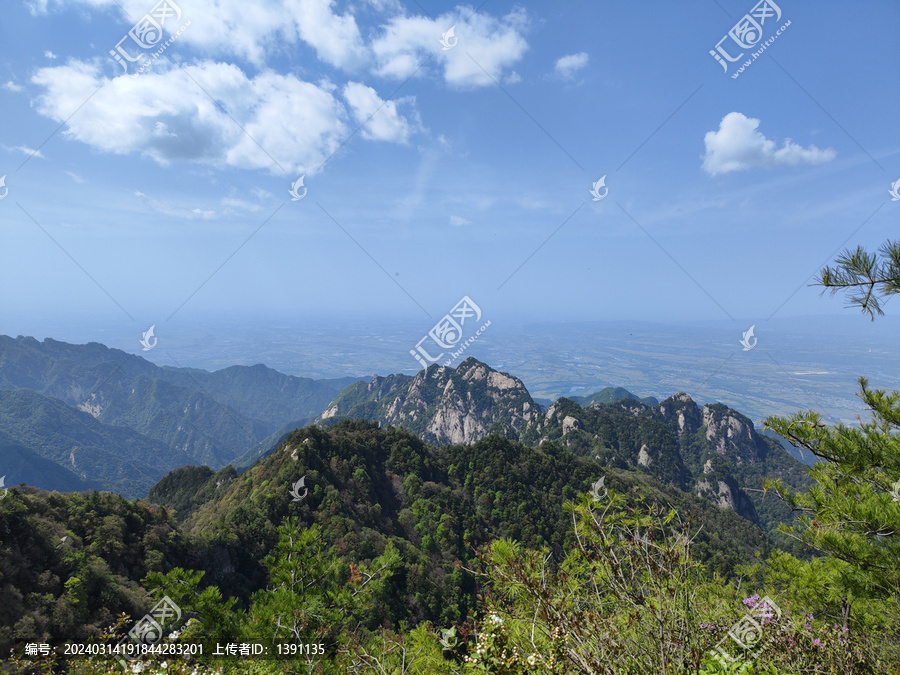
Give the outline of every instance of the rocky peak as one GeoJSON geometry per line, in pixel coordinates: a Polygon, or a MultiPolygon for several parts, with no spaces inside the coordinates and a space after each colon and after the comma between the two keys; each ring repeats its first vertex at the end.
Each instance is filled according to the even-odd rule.
{"type": "Polygon", "coordinates": [[[764,444],[757,433],[751,420],[737,412],[720,403],[705,405],[702,410],[701,417],[706,439],[714,444],[715,452],[721,455],[729,454],[733,455],[734,461],[738,463],[760,461],[764,444]]]}
{"type": "Polygon", "coordinates": [[[540,414],[540,408],[533,400],[521,380],[493,369],[472,357],[465,359],[456,369],[434,365],[412,377],[400,375],[376,377],[364,388],[354,384],[342,392],[320,419],[362,418],[388,425],[401,426],[429,441],[440,444],[453,443],[471,443],[491,433],[502,433],[515,436],[540,414]]]}
{"type": "Polygon", "coordinates": [[[679,392],[660,403],[657,409],[659,417],[668,424],[675,427],[679,436],[685,433],[691,434],[697,431],[703,424],[699,407],[687,393],[679,392]]]}

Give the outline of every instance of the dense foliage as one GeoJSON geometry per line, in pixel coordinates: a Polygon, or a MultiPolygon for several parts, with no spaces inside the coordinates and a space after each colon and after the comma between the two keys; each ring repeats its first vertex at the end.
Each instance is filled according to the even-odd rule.
{"type": "Polygon", "coordinates": [[[199,564],[177,524],[165,508],[123,498],[116,494],[92,492],[65,495],[26,488],[11,491],[0,501],[0,650],[7,652],[19,641],[39,641],[57,644],[64,640],[83,640],[97,635],[121,613],[136,615],[145,608],[150,596],[138,582],[150,572],[199,564]]]}
{"type": "MultiPolygon", "coordinates": [[[[813,412],[768,422],[779,433],[825,460],[811,470],[815,483],[803,493],[771,481],[766,499],[780,498],[802,515],[782,529],[821,554],[804,560],[774,547],[759,525],[644,473],[603,467],[603,484],[597,463],[550,439],[535,448],[495,435],[470,445],[432,447],[405,431],[360,421],[295,430],[273,454],[243,474],[190,467],[174,472],[153,489],[158,506],[98,492],[68,495],[16,488],[0,500],[0,649],[16,649],[2,669],[16,673],[109,673],[120,669],[112,658],[24,657],[23,642],[117,641],[156,600],[166,597],[177,603],[186,622],[163,641],[186,644],[249,640],[320,645],[323,653],[267,660],[204,656],[193,661],[150,659],[130,666],[134,672],[218,672],[397,673],[618,674],[765,675],[819,673],[893,675],[900,666],[900,567],[896,546],[900,523],[900,436],[900,393],[872,392],[862,380],[862,395],[874,418],[858,428],[825,427],[813,412]]],[[[705,410],[714,424],[720,408],[705,410]]],[[[730,416],[718,420],[738,429],[730,416]]]]}

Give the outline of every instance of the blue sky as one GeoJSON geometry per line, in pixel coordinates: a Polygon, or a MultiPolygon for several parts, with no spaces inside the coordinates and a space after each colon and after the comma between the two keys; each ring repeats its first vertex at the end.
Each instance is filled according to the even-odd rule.
{"type": "MultiPolygon", "coordinates": [[[[731,77],[746,57],[724,69],[709,53],[755,4],[744,0],[657,2],[485,2],[481,7],[431,1],[343,0],[176,0],[181,15],[163,21],[164,41],[186,27],[145,72],[125,71],[108,53],[154,5],[154,0],[36,0],[7,3],[0,26],[0,171],[9,193],[0,202],[0,333],[25,333],[32,318],[110,321],[139,331],[204,316],[404,317],[426,328],[466,294],[494,317],[555,319],[728,320],[761,324],[776,312],[781,317],[853,311],[805,284],[842,245],[874,247],[897,234],[899,205],[887,192],[900,175],[900,89],[896,84],[900,3],[884,0],[861,3],[780,1],[762,26],[762,44],[791,22],[737,78],[731,77]],[[589,190],[602,175],[609,193],[595,202],[589,190]],[[288,190],[301,175],[307,193],[293,202],[288,190]]],[[[120,44],[133,56],[154,53],[127,39],[120,44]]],[[[733,56],[741,51],[730,38],[721,45],[733,56]]]]}

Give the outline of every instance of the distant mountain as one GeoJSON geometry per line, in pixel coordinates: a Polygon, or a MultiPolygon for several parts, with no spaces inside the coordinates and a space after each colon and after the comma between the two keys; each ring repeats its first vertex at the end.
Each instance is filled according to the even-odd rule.
{"type": "Polygon", "coordinates": [[[193,369],[163,368],[165,374],[159,378],[180,386],[201,391],[220,403],[224,404],[250,418],[263,421],[272,432],[290,420],[317,416],[335,396],[348,386],[360,379],[350,377],[319,380],[287,375],[257,363],[253,366],[233,366],[214,372],[193,369]]]}
{"type": "Polygon", "coordinates": [[[798,461],[809,466],[813,466],[822,461],[808,450],[805,451],[792,445],[785,439],[770,429],[765,429],[762,433],[762,435],[778,442],[785,450],[789,454],[798,461]]]}
{"type": "Polygon", "coordinates": [[[11,488],[22,483],[46,490],[57,490],[63,492],[80,491],[100,488],[99,483],[83,479],[73,472],[42,456],[37,452],[14,441],[0,432],[0,477],[5,478],[5,488],[11,488]]]}
{"type": "MultiPolygon", "coordinates": [[[[675,488],[692,493],[766,527],[792,519],[783,503],[762,499],[761,481],[775,476],[797,490],[808,482],[803,469],[776,440],[759,435],[749,419],[719,403],[699,407],[683,392],[658,403],[652,398],[640,400],[624,388],[608,388],[578,400],[562,398],[545,409],[532,398],[522,381],[469,357],[455,369],[434,365],[415,375],[374,376],[370,381],[339,380],[317,381],[284,375],[263,366],[236,366],[212,373],[195,369],[161,368],[141,358],[94,343],[83,345],[0,336],[0,428],[12,441],[61,466],[81,480],[132,496],[142,494],[167,471],[184,465],[207,464],[215,471],[229,464],[243,470],[272,453],[293,431],[313,419],[325,427],[343,420],[361,419],[404,428],[431,445],[473,444],[493,433],[534,447],[553,442],[605,466],[647,474],[675,488]]],[[[63,473],[60,486],[73,484],[63,473]]]]}
{"type": "Polygon", "coordinates": [[[319,423],[329,424],[341,419],[364,419],[404,428],[428,442],[439,444],[473,442],[490,434],[499,434],[515,439],[540,414],[540,407],[532,398],[522,382],[509,374],[498,372],[473,358],[467,358],[455,369],[434,365],[414,376],[392,375],[385,377],[376,376],[369,382],[358,382],[345,389],[318,418],[319,423]]]}
{"type": "MultiPolygon", "coordinates": [[[[299,426],[319,413],[353,378],[320,381],[286,375],[260,365],[250,367],[236,366],[211,373],[199,369],[159,367],[140,357],[96,343],[73,345],[46,338],[42,343],[33,338],[0,336],[0,390],[32,391],[61,402],[95,418],[106,429],[93,437],[90,452],[107,454],[115,467],[136,459],[135,483],[126,489],[133,495],[136,485],[148,486],[174,466],[168,459],[179,456],[181,464],[205,463],[217,469],[244,455],[268,438],[275,444],[291,420],[299,420],[299,426]],[[159,459],[150,462],[122,453],[125,448],[118,432],[107,429],[127,427],[143,438],[136,447],[151,440],[159,459]]],[[[70,433],[65,424],[84,425],[77,417],[58,409],[60,428],[39,427],[55,437],[51,441],[32,430],[27,442],[17,439],[22,445],[47,457],[51,447],[56,461],[69,470],[69,460],[57,445],[70,433]]],[[[91,479],[108,489],[123,483],[109,471],[102,471],[91,479]]],[[[24,435],[26,425],[20,419],[19,432],[24,435]]]]}
{"type": "Polygon", "coordinates": [[[757,433],[750,419],[720,404],[708,404],[701,409],[687,394],[680,393],[653,405],[641,401],[622,388],[610,388],[580,400],[592,402],[584,407],[573,399],[561,398],[544,411],[531,397],[521,381],[469,357],[455,369],[432,366],[414,376],[391,375],[353,384],[340,394],[316,422],[326,425],[341,419],[365,419],[386,426],[399,426],[434,444],[472,443],[494,433],[537,447],[547,442],[559,442],[576,454],[599,461],[604,466],[646,473],[669,485],[692,493],[768,528],[792,519],[790,511],[779,500],[764,500],[760,491],[763,478],[779,478],[796,490],[809,484],[803,465],[795,461],[778,443],[757,433]]]}
{"type": "MultiPolygon", "coordinates": [[[[197,463],[196,458],[127,428],[104,424],[89,414],[75,409],[59,400],[27,389],[0,390],[0,427],[5,437],[64,468],[85,483],[132,497],[141,496],[168,471],[181,465],[197,463]]],[[[53,475],[47,475],[42,482],[53,489],[62,490],[71,487],[71,479],[64,474],[60,484],[50,481],[53,475]]]]}
{"type": "Polygon", "coordinates": [[[164,379],[154,379],[141,374],[116,391],[108,385],[90,399],[97,403],[97,419],[110,424],[128,427],[190,455],[198,462],[217,467],[227,464],[249,444],[259,440],[271,433],[271,425],[260,420],[248,417],[215,400],[202,389],[198,390],[174,385],[164,379]]]}
{"type": "Polygon", "coordinates": [[[277,431],[250,448],[247,452],[233,460],[230,464],[239,471],[245,470],[254,464],[258,460],[267,456],[272,453],[289,434],[295,430],[307,426],[315,421],[314,416],[303,420],[295,420],[284,425],[277,431]]]}
{"type": "Polygon", "coordinates": [[[614,402],[628,398],[637,400],[649,406],[654,406],[659,404],[659,400],[652,396],[643,398],[638,397],[622,387],[607,387],[602,390],[593,394],[586,396],[574,396],[568,397],[583,407],[587,407],[595,403],[609,403],[614,402]]]}

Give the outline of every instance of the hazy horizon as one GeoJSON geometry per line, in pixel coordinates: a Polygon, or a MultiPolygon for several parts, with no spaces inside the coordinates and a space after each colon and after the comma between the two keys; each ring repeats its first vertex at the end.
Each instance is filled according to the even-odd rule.
{"type": "Polygon", "coordinates": [[[522,378],[538,398],[621,384],[644,396],[684,390],[706,400],[722,399],[757,416],[768,410],[821,405],[840,418],[852,417],[856,375],[894,384],[896,316],[870,320],[810,283],[846,247],[876,248],[896,233],[898,203],[890,190],[900,174],[899,90],[871,63],[896,63],[900,4],[879,0],[846,11],[842,4],[710,2],[607,6],[580,0],[561,6],[503,1],[438,8],[395,0],[268,2],[249,17],[243,2],[183,0],[157,6],[144,0],[32,0],[10,6],[4,17],[0,99],[6,123],[0,129],[0,333],[75,342],[98,341],[161,364],[208,368],[261,363],[290,374],[323,377],[417,372],[436,353],[446,355],[475,334],[472,323],[442,347],[429,334],[464,297],[478,310],[467,317],[492,324],[464,352],[522,378]],[[754,12],[745,57],[723,42],[745,12],[754,12]],[[150,351],[138,341],[153,326],[150,351]]]}
{"type": "MultiPolygon", "coordinates": [[[[756,347],[744,351],[739,340],[748,326],[728,321],[687,322],[665,324],[642,321],[577,322],[517,321],[493,317],[483,308],[483,320],[492,320],[490,325],[452,364],[453,368],[470,355],[522,380],[536,399],[553,400],[559,396],[586,395],[607,386],[621,386],[640,396],[655,396],[661,400],[683,390],[700,403],[721,401],[758,421],[771,414],[786,414],[799,409],[817,409],[833,421],[851,422],[864,409],[855,397],[857,376],[867,376],[875,387],[900,390],[900,356],[894,348],[899,320],[889,316],[873,322],[857,314],[775,319],[755,325],[756,347]]],[[[177,331],[163,325],[155,330],[155,348],[146,351],[128,325],[99,329],[97,320],[77,324],[46,324],[43,329],[22,331],[6,320],[0,321],[0,334],[52,339],[77,344],[96,342],[142,357],[158,365],[216,370],[233,365],[264,365],[287,374],[318,379],[416,373],[421,367],[409,352],[431,327],[426,320],[359,320],[241,321],[229,317],[207,318],[192,325],[184,321],[177,331]]]]}

